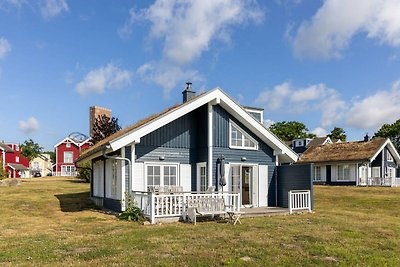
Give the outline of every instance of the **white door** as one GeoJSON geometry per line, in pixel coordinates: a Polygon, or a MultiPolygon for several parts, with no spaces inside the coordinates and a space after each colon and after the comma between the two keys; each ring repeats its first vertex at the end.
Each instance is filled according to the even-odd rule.
{"type": "Polygon", "coordinates": [[[367,184],[368,170],[367,166],[360,166],[359,169],[359,185],[366,186],[367,184]]]}

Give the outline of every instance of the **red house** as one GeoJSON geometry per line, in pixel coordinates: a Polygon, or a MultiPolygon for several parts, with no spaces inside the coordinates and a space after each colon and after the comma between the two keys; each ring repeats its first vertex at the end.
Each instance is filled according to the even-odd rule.
{"type": "Polygon", "coordinates": [[[75,159],[79,156],[81,152],[91,146],[90,138],[86,138],[88,139],[78,142],[68,137],[55,145],[56,162],[54,166],[54,170],[53,175],[58,176],[76,176],[76,168],[74,163],[75,159]]]}
{"type": "Polygon", "coordinates": [[[25,157],[21,155],[21,149],[18,144],[13,143],[9,143],[5,144],[1,143],[0,145],[0,149],[3,167],[8,173],[8,177],[13,178],[25,178],[29,177],[29,160],[25,157]]]}

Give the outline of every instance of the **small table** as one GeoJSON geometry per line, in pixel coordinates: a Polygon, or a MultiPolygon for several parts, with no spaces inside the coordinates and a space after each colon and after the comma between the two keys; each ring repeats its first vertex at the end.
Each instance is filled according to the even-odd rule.
{"type": "Polygon", "coordinates": [[[241,215],[245,212],[235,211],[228,211],[227,213],[229,216],[227,224],[228,223],[233,223],[231,224],[236,225],[236,223],[242,224],[240,220],[241,215]]]}

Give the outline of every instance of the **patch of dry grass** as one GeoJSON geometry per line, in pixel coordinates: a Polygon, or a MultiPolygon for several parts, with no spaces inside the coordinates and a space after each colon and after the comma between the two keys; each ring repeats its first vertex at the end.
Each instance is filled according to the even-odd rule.
{"type": "Polygon", "coordinates": [[[315,213],[299,215],[249,218],[242,219],[243,224],[234,226],[214,221],[199,223],[195,226],[191,224],[179,223],[146,226],[117,220],[114,216],[96,211],[88,200],[89,184],[77,182],[74,178],[51,178],[26,180],[18,187],[0,188],[0,265],[62,265],[66,266],[153,265],[163,266],[256,265],[379,265],[400,266],[400,188],[391,188],[315,187],[315,213]]]}

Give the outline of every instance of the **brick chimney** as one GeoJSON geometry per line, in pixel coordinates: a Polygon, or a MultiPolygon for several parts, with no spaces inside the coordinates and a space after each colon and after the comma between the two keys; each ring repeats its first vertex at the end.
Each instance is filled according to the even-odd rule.
{"type": "Polygon", "coordinates": [[[102,115],[105,115],[111,118],[112,114],[112,111],[113,110],[102,107],[97,106],[94,106],[90,107],[90,128],[90,135],[92,138],[93,134],[93,128],[96,118],[102,115]]]}

